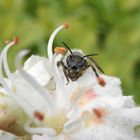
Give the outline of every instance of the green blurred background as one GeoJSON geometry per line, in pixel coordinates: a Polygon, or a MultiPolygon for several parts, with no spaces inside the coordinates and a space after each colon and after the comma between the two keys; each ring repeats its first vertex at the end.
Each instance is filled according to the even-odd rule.
{"type": "Polygon", "coordinates": [[[107,75],[113,75],[121,78],[123,90],[126,95],[134,95],[136,102],[140,105],[140,0],[0,0],[0,49],[2,49],[4,45],[4,41],[7,39],[12,39],[13,36],[19,36],[20,42],[18,46],[11,49],[9,53],[9,62],[12,70],[14,70],[14,58],[18,52],[24,48],[30,48],[34,54],[39,54],[43,56],[47,55],[46,47],[47,42],[50,35],[55,28],[64,23],[69,23],[71,27],[67,30],[62,30],[56,38],[54,45],[61,46],[63,40],[72,48],[81,48],[86,53],[98,53],[100,54],[96,59],[107,75]]]}

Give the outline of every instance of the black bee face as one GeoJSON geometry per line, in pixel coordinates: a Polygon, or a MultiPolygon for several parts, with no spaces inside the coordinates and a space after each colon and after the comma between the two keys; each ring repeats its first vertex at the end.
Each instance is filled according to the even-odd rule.
{"type": "Polygon", "coordinates": [[[80,54],[77,52],[73,52],[73,55],[69,55],[66,60],[67,66],[73,70],[76,71],[80,71],[84,69],[86,66],[87,68],[87,60],[83,59],[81,55],[82,54],[80,54]]]}
{"type": "Polygon", "coordinates": [[[96,70],[97,67],[97,70],[98,69],[103,72],[101,68],[98,65],[94,59],[90,58],[90,56],[94,56],[98,54],[92,54],[84,55],[84,57],[81,53],[72,51],[67,45],[67,43],[66,45],[63,41],[63,43],[67,49],[68,49],[70,53],[67,57],[66,60],[66,64],[62,61],[58,61],[57,64],[58,68],[61,65],[63,67],[63,71],[65,75],[68,82],[67,84],[69,83],[69,79],[73,80],[71,81],[76,81],[78,78],[82,76],[83,72],[90,67],[91,67],[94,72],[96,76],[96,77],[100,77],[99,76],[96,70]],[[92,64],[93,62],[96,67],[95,69],[95,67],[92,65],[88,64],[88,63],[87,59],[91,61],[92,61],[92,64]]]}

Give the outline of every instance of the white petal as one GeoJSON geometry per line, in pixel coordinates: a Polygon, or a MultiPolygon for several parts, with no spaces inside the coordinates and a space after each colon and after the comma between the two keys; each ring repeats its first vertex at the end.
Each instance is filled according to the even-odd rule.
{"type": "Polygon", "coordinates": [[[99,127],[95,127],[97,128],[93,129],[93,132],[91,140],[138,140],[132,136],[129,136],[125,134],[120,131],[116,130],[113,128],[106,126],[101,126],[99,127]]]}
{"type": "Polygon", "coordinates": [[[16,140],[18,138],[16,136],[10,133],[6,132],[0,130],[0,140],[16,140]]]}
{"type": "Polygon", "coordinates": [[[73,139],[69,139],[65,137],[65,139],[63,135],[59,135],[54,137],[49,137],[46,135],[41,136],[37,135],[33,135],[32,140],[71,140],[73,139]]]}
{"type": "Polygon", "coordinates": [[[31,56],[25,63],[24,68],[22,68],[35,78],[40,85],[45,86],[46,86],[49,81],[52,77],[50,74],[48,64],[49,64],[48,60],[43,57],[33,56],[31,56]]]}
{"type": "Polygon", "coordinates": [[[34,135],[33,134],[32,140],[49,140],[51,139],[47,136],[34,135]]]}
{"type": "Polygon", "coordinates": [[[128,107],[129,108],[130,107],[134,107],[135,106],[134,103],[132,96],[125,96],[119,97],[115,97],[103,96],[105,97],[100,97],[96,99],[100,101],[99,102],[105,103],[105,104],[110,106],[111,108],[115,108],[128,107]]]}
{"type": "Polygon", "coordinates": [[[96,83],[95,87],[93,84],[93,87],[98,94],[101,95],[117,97],[118,96],[122,96],[122,91],[120,85],[120,79],[117,79],[119,78],[103,75],[100,76],[105,80],[106,83],[107,84],[103,87],[98,84],[98,86],[96,83]]]}
{"type": "Polygon", "coordinates": [[[28,70],[29,69],[35,65],[40,61],[41,61],[43,57],[37,56],[38,55],[33,55],[29,57],[24,64],[24,70],[28,70]]]}
{"type": "MultiPolygon", "coordinates": [[[[28,103],[31,106],[32,110],[37,111],[46,112],[47,109],[48,111],[47,103],[43,97],[25,81],[25,80],[21,78],[17,80],[16,78],[16,86],[15,88],[16,92],[15,94],[24,101],[28,103]]],[[[19,102],[20,104],[20,101],[19,102]]]]}
{"type": "Polygon", "coordinates": [[[135,126],[140,124],[140,108],[122,108],[118,109],[114,109],[108,113],[108,115],[106,117],[106,124],[117,130],[122,132],[123,133],[127,135],[133,136],[134,134],[134,128],[135,126]]]}
{"type": "Polygon", "coordinates": [[[122,114],[123,117],[129,120],[132,124],[136,125],[140,125],[140,107],[137,107],[133,108],[125,109],[122,114]]]}

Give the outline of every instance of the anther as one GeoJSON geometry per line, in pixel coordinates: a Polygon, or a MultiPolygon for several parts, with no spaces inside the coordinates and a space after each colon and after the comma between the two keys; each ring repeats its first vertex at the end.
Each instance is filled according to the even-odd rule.
{"type": "Polygon", "coordinates": [[[98,83],[102,86],[105,86],[106,84],[105,80],[101,77],[97,77],[97,79],[98,83]]]}
{"type": "Polygon", "coordinates": [[[44,118],[43,114],[39,113],[41,112],[36,111],[35,110],[34,115],[38,120],[42,121],[44,118]]]}
{"type": "Polygon", "coordinates": [[[63,54],[67,51],[66,48],[62,47],[56,47],[54,50],[55,53],[59,54],[63,54]]]}
{"type": "Polygon", "coordinates": [[[65,29],[68,29],[69,28],[69,24],[65,23],[63,24],[65,29]]]}
{"type": "Polygon", "coordinates": [[[18,45],[19,39],[18,37],[14,37],[13,40],[16,46],[17,43],[18,45]]]}

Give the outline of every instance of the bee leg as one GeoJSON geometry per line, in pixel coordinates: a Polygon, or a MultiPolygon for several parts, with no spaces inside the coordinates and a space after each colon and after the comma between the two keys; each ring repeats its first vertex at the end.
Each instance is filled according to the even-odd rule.
{"type": "Polygon", "coordinates": [[[101,86],[105,86],[106,84],[105,80],[103,78],[99,77],[99,75],[96,70],[94,66],[90,65],[88,66],[91,66],[93,71],[94,71],[98,82],[101,86]]]}
{"type": "Polygon", "coordinates": [[[98,79],[99,75],[94,67],[95,66],[89,65],[89,67],[91,67],[95,74],[98,79]]]}
{"type": "Polygon", "coordinates": [[[95,60],[93,61],[95,65],[98,69],[99,70],[103,73],[104,73],[104,72],[101,67],[97,64],[95,60]]]}
{"type": "Polygon", "coordinates": [[[57,65],[59,68],[60,65],[64,66],[64,65],[63,61],[57,61],[57,65]]]}
{"type": "Polygon", "coordinates": [[[67,80],[66,86],[67,85],[69,84],[69,80],[67,72],[67,68],[66,70],[63,66],[63,71],[67,80]]]}
{"type": "Polygon", "coordinates": [[[93,64],[98,68],[96,69],[100,70],[103,74],[104,72],[102,69],[93,58],[89,57],[87,58],[93,62],[93,64]]]}
{"type": "Polygon", "coordinates": [[[62,65],[64,74],[67,80],[67,84],[65,85],[68,85],[69,81],[67,70],[67,68],[63,62],[64,61],[58,61],[57,64],[58,68],[61,64],[62,65]]]}

